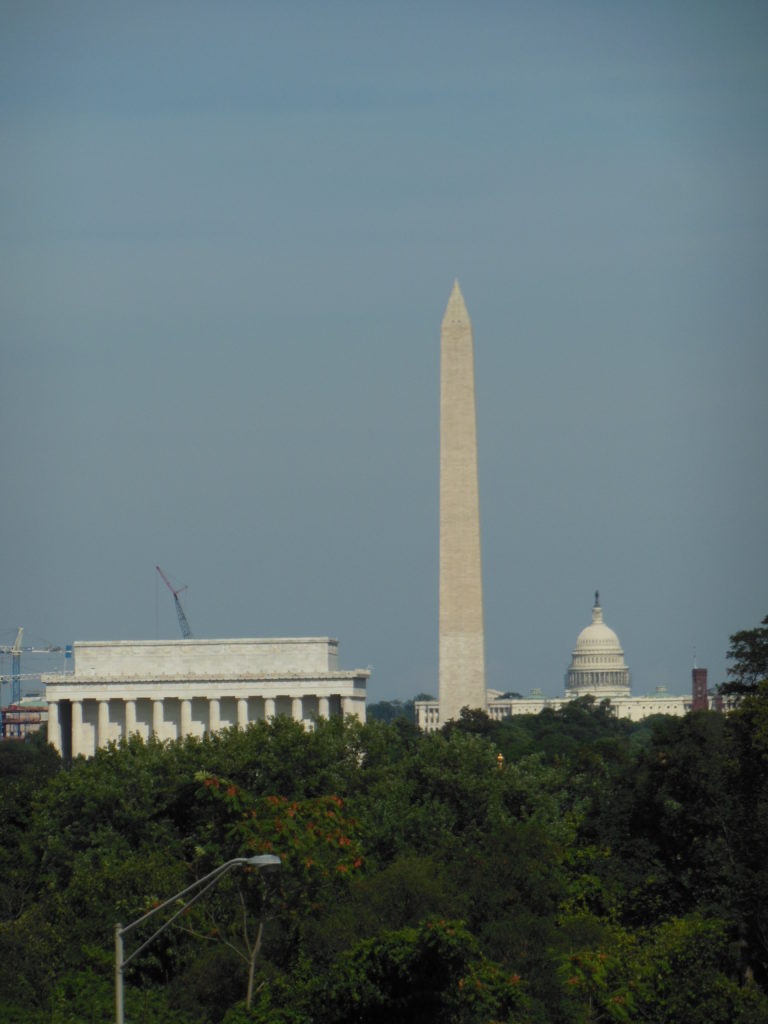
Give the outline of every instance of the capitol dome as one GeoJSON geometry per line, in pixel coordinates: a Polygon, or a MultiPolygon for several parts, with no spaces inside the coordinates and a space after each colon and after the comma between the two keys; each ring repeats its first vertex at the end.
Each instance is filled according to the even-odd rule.
{"type": "Polygon", "coordinates": [[[624,698],[630,696],[630,673],[624,661],[624,655],[617,634],[604,623],[598,592],[596,592],[591,624],[584,628],[578,636],[567,675],[566,696],[575,697],[591,694],[599,698],[624,698]]]}

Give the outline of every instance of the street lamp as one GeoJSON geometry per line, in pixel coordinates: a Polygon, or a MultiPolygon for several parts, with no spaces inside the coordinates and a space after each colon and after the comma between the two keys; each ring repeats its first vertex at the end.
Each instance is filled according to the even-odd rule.
{"type": "Polygon", "coordinates": [[[125,968],[168,927],[195,902],[219,882],[228,871],[237,866],[244,865],[255,867],[261,870],[280,868],[281,858],[271,854],[248,857],[238,857],[225,862],[180,892],[170,897],[125,927],[120,923],[115,923],[115,1000],[116,1024],[124,1024],[124,1000],[123,988],[125,968]],[[195,893],[159,928],[135,950],[128,957],[124,956],[123,937],[132,929],[166,907],[193,892],[195,893]]]}

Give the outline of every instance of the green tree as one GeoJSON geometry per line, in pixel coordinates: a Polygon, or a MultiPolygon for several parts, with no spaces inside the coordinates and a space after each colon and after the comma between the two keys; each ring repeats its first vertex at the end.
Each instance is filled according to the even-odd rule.
{"type": "Polygon", "coordinates": [[[731,823],[731,797],[724,716],[711,712],[702,712],[660,723],[650,746],[618,775],[609,791],[596,790],[582,833],[589,844],[612,851],[610,858],[596,861],[596,870],[604,885],[616,894],[623,892],[621,914],[625,923],[637,926],[653,925],[670,914],[685,914],[705,906],[719,912],[731,899],[735,849],[731,823]]]}
{"type": "Polygon", "coordinates": [[[266,911],[279,907],[280,928],[290,933],[293,942],[321,906],[363,866],[362,850],[357,834],[357,822],[344,813],[344,801],[336,795],[292,801],[283,796],[254,797],[231,782],[200,772],[196,778],[201,785],[200,799],[213,801],[223,810],[225,831],[239,855],[272,854],[281,857],[282,867],[275,881],[276,896],[268,907],[261,889],[249,901],[240,889],[240,911],[236,918],[222,913],[211,929],[210,912],[203,908],[207,931],[214,938],[220,938],[248,963],[248,986],[246,1006],[251,1007],[257,959],[261,950],[266,911]],[[249,928],[249,917],[255,921],[252,932],[249,928]]]}
{"type": "Polygon", "coordinates": [[[397,718],[403,718],[409,722],[414,723],[415,717],[414,700],[404,702],[397,700],[392,701],[382,701],[367,705],[366,712],[367,717],[373,720],[385,722],[390,722],[397,718]]]}
{"type": "Polygon", "coordinates": [[[737,951],[730,940],[728,924],[720,919],[693,915],[688,917],[669,919],[643,937],[636,956],[636,1002],[637,1019],[683,1024],[760,1024],[768,1018],[768,1000],[754,983],[740,984],[737,975],[737,951]]]}
{"type": "Polygon", "coordinates": [[[727,670],[727,674],[731,677],[729,681],[721,684],[720,691],[725,694],[740,695],[755,692],[759,682],[768,679],[768,615],[762,621],[761,625],[753,629],[741,631],[731,635],[729,648],[726,657],[732,663],[727,670]]]}
{"type": "Polygon", "coordinates": [[[125,992],[135,1018],[293,1024],[415,1018],[487,1024],[493,1019],[568,1024],[589,1020],[685,1021],[686,1006],[703,1005],[714,1020],[762,1021],[768,959],[768,683],[758,683],[728,715],[704,713],[637,726],[615,720],[609,706],[576,700],[559,711],[496,723],[466,716],[445,733],[422,734],[410,723],[319,721],[312,732],[285,718],[178,744],[130,740],[64,767],[45,747],[0,752],[0,1015],[0,1024],[109,1020],[114,921],[127,922],[236,854],[276,852],[284,865],[269,893],[259,875],[234,871],[133,963],[125,992]],[[251,967],[253,1007],[245,1007],[251,967]]]}
{"type": "Polygon", "coordinates": [[[729,825],[733,850],[731,904],[739,925],[739,943],[745,977],[755,976],[764,986],[768,984],[768,680],[758,683],[755,691],[742,697],[738,707],[726,715],[726,735],[729,760],[728,784],[730,801],[729,825]]]}
{"type": "Polygon", "coordinates": [[[322,984],[323,998],[317,1001],[317,1024],[389,1024],[394,1020],[406,1024],[483,1024],[491,1020],[523,1021],[526,1003],[519,974],[503,968],[482,956],[473,937],[461,923],[442,920],[427,920],[417,928],[407,928],[392,932],[382,932],[377,938],[361,942],[337,961],[327,984],[322,984]]]}
{"type": "Polygon", "coordinates": [[[483,709],[464,707],[460,711],[459,719],[453,719],[444,724],[441,731],[444,736],[449,736],[455,732],[460,732],[494,738],[498,732],[498,726],[483,709]]]}

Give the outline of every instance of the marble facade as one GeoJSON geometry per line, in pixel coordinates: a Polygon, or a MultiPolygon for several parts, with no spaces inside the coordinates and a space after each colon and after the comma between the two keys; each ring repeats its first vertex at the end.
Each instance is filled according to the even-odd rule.
{"type": "Polygon", "coordinates": [[[216,640],[84,642],[73,644],[74,672],[44,675],[48,705],[48,738],[64,756],[92,756],[96,749],[134,734],[146,739],[174,740],[188,736],[201,736],[231,727],[245,728],[250,723],[285,715],[310,727],[316,719],[335,715],[354,716],[364,721],[368,670],[341,671],[338,667],[338,641],[327,638],[252,638],[216,640]]]}

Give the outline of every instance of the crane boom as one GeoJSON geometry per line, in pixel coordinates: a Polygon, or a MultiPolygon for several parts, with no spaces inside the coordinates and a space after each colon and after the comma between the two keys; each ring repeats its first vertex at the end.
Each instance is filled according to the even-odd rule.
{"type": "Polygon", "coordinates": [[[18,703],[21,699],[21,645],[23,634],[23,627],[19,627],[15,642],[12,651],[12,703],[18,703]]]}
{"type": "Polygon", "coordinates": [[[182,634],[185,639],[192,638],[192,633],[187,619],[178,596],[187,587],[174,588],[158,564],[155,568],[173,596],[177,615],[182,634]]]}
{"type": "Polygon", "coordinates": [[[21,653],[46,654],[59,652],[63,649],[59,646],[49,645],[45,647],[22,646],[24,628],[19,626],[13,646],[0,646],[0,655],[11,654],[11,676],[0,676],[0,684],[11,682],[11,703],[16,704],[21,700],[21,680],[29,678],[39,678],[39,673],[21,674],[21,653]]]}

